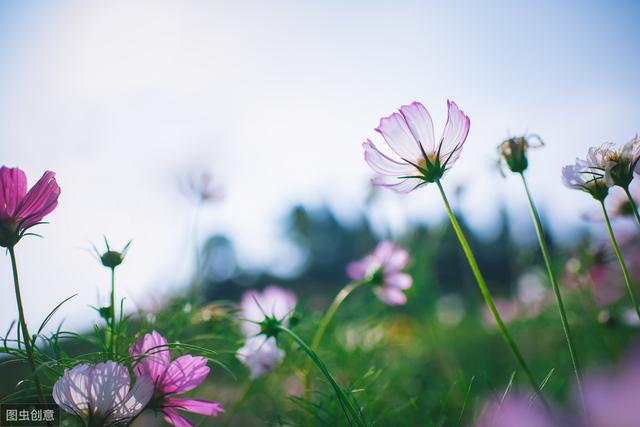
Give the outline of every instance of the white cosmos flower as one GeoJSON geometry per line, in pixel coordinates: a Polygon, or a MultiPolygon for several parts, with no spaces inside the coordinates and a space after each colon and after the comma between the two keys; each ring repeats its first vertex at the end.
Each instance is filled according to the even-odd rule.
{"type": "Polygon", "coordinates": [[[365,161],[378,176],[373,179],[373,184],[389,188],[400,193],[407,193],[430,182],[437,182],[458,159],[469,132],[470,120],[454,101],[448,101],[448,118],[442,135],[439,140],[435,140],[433,121],[427,109],[419,102],[401,106],[399,111],[381,119],[379,125],[375,130],[382,135],[388,145],[400,159],[393,159],[380,152],[370,139],[363,143],[365,161]]]}
{"type": "Polygon", "coordinates": [[[95,365],[80,364],[70,369],[66,369],[63,376],[53,385],[53,397],[55,401],[63,410],[80,418],[86,426],[106,427],[131,420],[144,409],[152,397],[154,390],[153,380],[148,376],[138,378],[135,385],[131,387],[131,377],[126,367],[113,361],[109,361],[95,365]]]}

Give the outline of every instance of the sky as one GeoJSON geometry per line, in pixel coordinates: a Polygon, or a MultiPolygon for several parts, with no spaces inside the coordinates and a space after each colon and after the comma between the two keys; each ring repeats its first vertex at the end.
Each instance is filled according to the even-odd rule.
{"type": "MultiPolygon", "coordinates": [[[[471,117],[471,130],[461,158],[443,182],[451,193],[462,184],[466,190],[454,201],[477,231],[490,234],[499,206],[506,205],[524,235],[531,235],[526,202],[517,179],[502,179],[495,171],[496,145],[506,137],[533,131],[543,137],[547,147],[531,153],[528,175],[533,193],[556,233],[568,238],[581,224],[581,214],[595,207],[589,197],[561,186],[559,169],[594,144],[628,141],[640,128],[640,60],[638,54],[640,4],[630,1],[596,1],[309,2],[131,1],[4,1],[0,5],[0,153],[3,164],[23,168],[32,183],[46,170],[55,170],[62,190],[59,207],[37,231],[45,237],[22,240],[17,250],[27,316],[35,325],[60,299],[78,293],[53,323],[66,319],[66,325],[86,325],[96,317],[89,307],[106,298],[110,277],[87,250],[106,235],[117,248],[133,238],[130,254],[118,273],[118,292],[130,309],[153,307],[169,292],[179,292],[192,266],[194,205],[180,193],[178,182],[191,170],[210,169],[225,188],[225,201],[202,208],[196,224],[201,236],[220,231],[232,236],[244,265],[286,270],[294,257],[283,236],[282,219],[293,203],[331,206],[344,221],[351,221],[367,209],[378,229],[391,229],[396,236],[413,221],[441,221],[445,212],[432,185],[408,195],[383,194],[373,206],[365,206],[372,173],[363,161],[361,143],[368,138],[385,145],[372,129],[399,106],[419,99],[433,114],[437,135],[445,124],[447,99],[453,99],[471,117]]],[[[0,260],[0,330],[5,330],[16,315],[7,256],[0,260]]]]}

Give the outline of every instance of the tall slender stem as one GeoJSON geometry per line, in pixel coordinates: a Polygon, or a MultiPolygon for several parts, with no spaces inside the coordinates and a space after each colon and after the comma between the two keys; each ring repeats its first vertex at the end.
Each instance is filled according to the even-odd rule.
{"type": "Polygon", "coordinates": [[[276,329],[287,334],[302,348],[321,371],[332,386],[335,392],[341,407],[348,421],[351,425],[362,426],[367,426],[366,422],[360,409],[357,405],[345,392],[332,375],[324,363],[312,349],[295,333],[283,325],[279,325],[276,329]]]}
{"type": "Polygon", "coordinates": [[[33,353],[32,338],[28,330],[21,295],[19,281],[16,258],[14,249],[11,245],[8,249],[10,256],[13,274],[14,286],[17,306],[19,314],[19,320],[22,331],[25,347],[30,366],[33,373],[33,377],[38,397],[41,403],[46,403],[46,401],[43,394],[41,385],[37,375],[35,361],[33,353]]]}
{"type": "Polygon", "coordinates": [[[492,296],[480,271],[479,267],[467,240],[449,203],[440,181],[435,181],[439,189],[448,214],[452,225],[468,261],[478,285],[481,293],[499,328],[505,341],[513,353],[522,370],[523,370],[535,392],[546,407],[547,404],[539,386],[514,340],[509,333],[494,303],[492,296]]]}
{"type": "Polygon", "coordinates": [[[115,313],[116,309],[115,302],[115,267],[111,267],[111,293],[110,300],[111,310],[110,339],[110,346],[109,346],[111,357],[115,357],[116,351],[115,334],[116,336],[116,317],[115,313]]]}
{"type": "Polygon", "coordinates": [[[623,258],[616,239],[614,233],[606,208],[604,201],[600,201],[610,237],[614,249],[622,270],[625,282],[627,289],[635,310],[640,319],[640,309],[637,302],[633,289],[630,276],[625,262],[623,258]]]}
{"type": "Polygon", "coordinates": [[[633,213],[637,222],[640,226],[640,215],[636,202],[630,193],[628,185],[627,187],[623,187],[624,190],[627,196],[629,201],[632,208],[633,213]]]}
{"type": "Polygon", "coordinates": [[[568,321],[558,282],[553,267],[550,254],[548,248],[544,235],[539,215],[529,189],[527,181],[522,171],[520,174],[528,200],[531,214],[535,227],[537,236],[548,274],[555,296],[567,345],[573,366],[574,372],[583,409],[586,418],[587,408],[583,390],[582,377],[577,355],[568,321]]]}
{"type": "MultiPolygon", "coordinates": [[[[325,313],[315,334],[312,340],[310,348],[315,352],[317,352],[323,337],[338,308],[349,295],[363,284],[368,283],[365,281],[355,281],[348,284],[340,290],[325,313]]],[[[304,390],[305,399],[309,400],[310,396],[310,372],[312,365],[312,359],[307,359],[303,373],[305,392],[304,390]]]]}

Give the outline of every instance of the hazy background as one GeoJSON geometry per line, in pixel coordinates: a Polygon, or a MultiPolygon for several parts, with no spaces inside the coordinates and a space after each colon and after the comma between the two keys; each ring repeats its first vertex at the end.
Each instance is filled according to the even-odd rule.
{"type": "MultiPolygon", "coordinates": [[[[581,194],[561,186],[559,168],[592,145],[606,141],[625,142],[639,129],[640,97],[638,48],[640,7],[637,2],[406,2],[402,5],[385,2],[199,2],[179,1],[48,2],[4,1],[0,3],[0,162],[25,169],[32,184],[46,168],[57,172],[62,192],[59,207],[38,230],[45,239],[27,238],[17,248],[28,320],[36,324],[61,298],[80,293],[64,310],[69,325],[87,324],[95,315],[86,307],[108,291],[108,274],[89,254],[90,241],[100,245],[104,233],[117,247],[134,238],[128,259],[119,271],[119,296],[127,296],[129,308],[153,306],[167,292],[180,288],[193,267],[192,223],[194,206],[179,190],[179,181],[193,169],[210,168],[226,189],[226,200],[202,209],[197,226],[200,233],[225,232],[233,238],[245,266],[265,266],[285,273],[295,262],[295,253],[283,239],[282,218],[293,203],[329,204],[345,222],[354,219],[365,207],[371,172],[362,159],[361,144],[366,138],[382,141],[373,130],[380,117],[413,100],[420,100],[430,109],[439,135],[446,117],[446,98],[454,99],[471,118],[471,131],[462,156],[444,183],[451,193],[460,184],[467,186],[458,203],[472,226],[490,236],[500,202],[507,205],[524,239],[532,233],[518,180],[502,180],[494,169],[496,143],[508,136],[529,131],[543,135],[548,147],[532,154],[529,175],[532,189],[557,235],[570,239],[593,202],[581,194]]],[[[387,194],[369,209],[377,228],[400,232],[409,221],[438,221],[444,212],[433,187],[405,196],[387,194]]],[[[16,317],[8,258],[0,261],[0,331],[16,317]]]]}

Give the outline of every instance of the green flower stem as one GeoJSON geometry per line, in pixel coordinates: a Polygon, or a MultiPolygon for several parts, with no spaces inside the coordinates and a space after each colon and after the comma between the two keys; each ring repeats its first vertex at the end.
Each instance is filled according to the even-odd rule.
{"type": "Polygon", "coordinates": [[[277,327],[278,331],[283,332],[290,336],[307,354],[309,357],[322,372],[333,388],[343,411],[350,425],[363,426],[367,425],[362,413],[356,402],[348,396],[342,388],[336,381],[324,363],[312,349],[295,333],[283,325],[278,325],[277,327]]]}
{"type": "Polygon", "coordinates": [[[525,191],[528,199],[531,215],[535,226],[537,236],[548,274],[555,296],[568,348],[572,363],[580,397],[585,415],[587,409],[583,390],[582,377],[577,355],[568,321],[558,282],[553,269],[551,258],[543,232],[539,215],[529,189],[527,181],[523,173],[520,173],[525,191]]]}
{"type": "Polygon", "coordinates": [[[607,211],[605,206],[604,201],[600,201],[610,237],[613,246],[617,257],[621,267],[626,285],[632,302],[635,310],[640,319],[640,309],[637,302],[633,289],[630,276],[624,260],[615,237],[607,211]]]}
{"type": "Polygon", "coordinates": [[[111,294],[110,298],[111,312],[110,343],[109,350],[112,358],[114,358],[116,354],[116,346],[115,342],[116,328],[116,320],[115,312],[116,308],[115,303],[115,267],[111,267],[111,294]]]}
{"type": "MultiPolygon", "coordinates": [[[[323,337],[328,327],[339,307],[343,302],[351,293],[364,284],[368,282],[364,281],[353,281],[340,290],[325,313],[313,338],[310,346],[312,351],[317,352],[320,346],[323,337]]],[[[312,359],[307,359],[303,372],[305,400],[309,400],[311,391],[310,386],[310,373],[312,365],[312,359]]]]}
{"type": "Polygon", "coordinates": [[[20,289],[19,281],[16,258],[14,248],[13,246],[9,246],[8,249],[10,256],[13,274],[16,301],[19,314],[19,320],[22,331],[25,347],[30,366],[33,373],[33,377],[38,397],[41,403],[45,404],[47,402],[43,394],[41,385],[36,372],[36,365],[33,353],[32,338],[28,330],[23,307],[20,289]]]}
{"type": "Polygon", "coordinates": [[[522,370],[523,370],[531,385],[543,404],[547,406],[546,401],[536,380],[524,359],[518,347],[508,331],[495,305],[489,290],[477,264],[476,260],[453,211],[449,203],[440,181],[435,181],[439,189],[448,214],[452,225],[468,261],[480,289],[480,291],[488,307],[493,315],[505,341],[513,353],[522,370]]]}
{"type": "Polygon", "coordinates": [[[634,216],[639,225],[640,225],[640,214],[638,210],[638,208],[635,201],[630,193],[628,185],[627,187],[623,187],[624,190],[628,198],[631,205],[634,216]]]}

